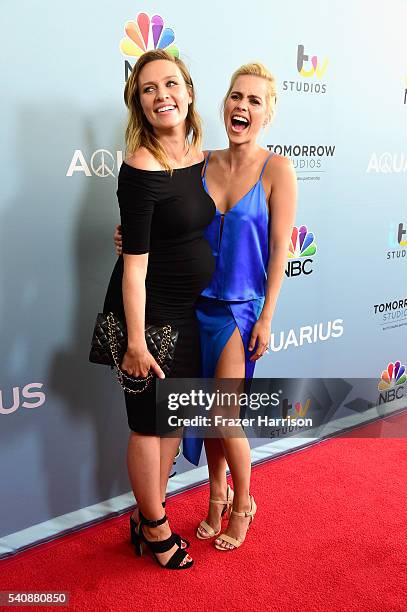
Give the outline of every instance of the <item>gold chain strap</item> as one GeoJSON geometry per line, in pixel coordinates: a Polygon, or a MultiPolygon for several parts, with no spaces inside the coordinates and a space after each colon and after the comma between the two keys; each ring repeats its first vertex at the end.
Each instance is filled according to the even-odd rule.
{"type": "MultiPolygon", "coordinates": [[[[115,321],[113,313],[109,312],[107,316],[108,330],[108,341],[114,364],[115,364],[118,382],[124,390],[130,393],[136,394],[144,392],[150,384],[154,376],[150,371],[146,378],[140,380],[128,375],[120,369],[120,365],[118,357],[117,344],[117,340],[115,332],[115,321]],[[145,383],[142,389],[132,389],[125,386],[124,381],[125,378],[135,383],[145,383]]],[[[162,328],[163,332],[163,337],[156,361],[161,366],[167,354],[171,340],[171,325],[166,325],[162,328]]]]}

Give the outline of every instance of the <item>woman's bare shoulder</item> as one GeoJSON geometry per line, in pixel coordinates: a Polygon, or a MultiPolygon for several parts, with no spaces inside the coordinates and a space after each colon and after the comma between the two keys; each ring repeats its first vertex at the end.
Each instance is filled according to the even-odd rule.
{"type": "Polygon", "coordinates": [[[282,155],[277,154],[273,154],[271,158],[267,164],[265,172],[265,178],[269,177],[272,179],[279,175],[286,175],[291,174],[295,176],[295,171],[293,163],[291,159],[282,155]]]}
{"type": "Polygon", "coordinates": [[[274,190],[279,187],[286,189],[295,184],[297,180],[296,174],[292,160],[290,158],[277,154],[273,154],[267,163],[263,178],[263,182],[268,198],[274,190]]]}
{"type": "Polygon", "coordinates": [[[126,164],[138,169],[145,170],[160,170],[162,169],[158,161],[152,154],[149,150],[141,146],[139,149],[125,159],[126,164]]]}
{"type": "Polygon", "coordinates": [[[226,155],[228,151],[228,149],[213,149],[215,150],[204,151],[205,157],[206,158],[209,153],[211,154],[211,158],[210,158],[213,165],[223,165],[226,161],[226,155]]]}
{"type": "Polygon", "coordinates": [[[289,169],[293,168],[293,163],[291,159],[282,155],[277,154],[273,154],[270,161],[270,167],[281,168],[289,168],[289,169]]]}

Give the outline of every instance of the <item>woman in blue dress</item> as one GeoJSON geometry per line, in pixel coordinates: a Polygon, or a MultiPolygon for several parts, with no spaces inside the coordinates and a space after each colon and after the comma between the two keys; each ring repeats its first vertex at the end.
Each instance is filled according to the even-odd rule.
{"type": "MultiPolygon", "coordinates": [[[[216,204],[216,216],[208,227],[205,234],[216,260],[216,268],[210,284],[203,292],[196,305],[200,328],[203,369],[203,377],[225,379],[251,379],[253,375],[256,361],[268,351],[271,323],[283,277],[296,207],[296,175],[291,161],[285,157],[271,154],[256,143],[261,132],[272,120],[275,112],[276,92],[274,77],[262,64],[254,63],[242,66],[233,75],[223,105],[225,126],[229,141],[228,149],[207,153],[202,179],[205,188],[216,204]]],[[[256,511],[256,505],[250,493],[251,460],[249,442],[243,434],[239,437],[225,435],[220,438],[206,438],[204,442],[210,478],[210,500],[207,518],[198,526],[197,537],[201,539],[211,539],[217,536],[215,547],[222,551],[231,550],[240,546],[256,511]],[[229,516],[229,522],[225,532],[220,536],[222,517],[229,516]],[[230,469],[234,491],[229,488],[226,481],[226,467],[230,469]]],[[[183,447],[184,455],[193,463],[198,464],[203,440],[185,437],[183,447]]]]}
{"type": "MultiPolygon", "coordinates": [[[[263,128],[271,122],[275,111],[276,92],[274,78],[264,66],[256,63],[243,66],[234,73],[223,104],[225,126],[229,141],[229,149],[208,153],[203,175],[204,187],[217,205],[216,215],[205,233],[216,259],[216,268],[210,284],[203,292],[196,307],[200,328],[204,378],[252,379],[256,362],[268,350],[272,317],[283,278],[290,238],[295,217],[296,195],[296,175],[291,161],[285,157],[271,154],[256,143],[263,128]]],[[[250,493],[251,458],[248,440],[244,436],[230,437],[226,435],[222,439],[205,438],[205,446],[210,478],[210,502],[207,518],[198,526],[197,536],[202,539],[217,537],[215,547],[221,550],[231,550],[241,545],[257,507],[250,493]],[[226,484],[226,468],[228,464],[231,473],[234,491],[233,507],[225,533],[219,536],[222,516],[229,510],[231,493],[226,484]]],[[[184,438],[184,455],[196,464],[200,454],[199,441],[189,438],[184,438]]]]}

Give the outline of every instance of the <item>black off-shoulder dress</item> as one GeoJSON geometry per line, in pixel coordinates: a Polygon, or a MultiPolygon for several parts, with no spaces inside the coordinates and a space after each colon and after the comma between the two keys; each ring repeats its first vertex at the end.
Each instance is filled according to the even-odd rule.
{"type": "MultiPolygon", "coordinates": [[[[201,180],[203,161],[188,167],[174,170],[172,176],[167,171],[149,171],[137,169],[123,162],[120,170],[117,193],[120,209],[124,254],[138,254],[149,253],[146,281],[146,301],[145,322],[159,325],[171,323],[179,332],[171,378],[201,377],[201,367],[199,329],[194,309],[195,302],[201,292],[209,283],[214,270],[214,260],[210,246],[202,234],[215,214],[215,205],[204,189],[201,180]]],[[[146,391],[136,395],[124,391],[129,428],[136,432],[153,435],[158,433],[157,424],[160,420],[155,407],[155,379],[146,391]]],[[[118,317],[125,318],[122,294],[123,260],[122,255],[117,261],[110,280],[104,304],[104,312],[113,311],[118,317]]]]}

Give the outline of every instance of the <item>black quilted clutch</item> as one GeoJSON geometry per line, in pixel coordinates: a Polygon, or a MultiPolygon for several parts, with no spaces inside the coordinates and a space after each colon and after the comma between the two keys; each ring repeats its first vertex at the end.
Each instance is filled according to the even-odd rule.
{"type": "MultiPolygon", "coordinates": [[[[89,362],[115,367],[118,379],[123,389],[131,393],[139,393],[146,390],[154,375],[150,372],[146,378],[136,378],[128,375],[119,368],[127,348],[127,332],[126,325],[111,313],[98,313],[91,343],[91,349],[89,357],[89,362]],[[124,386],[124,378],[135,384],[144,383],[144,387],[134,389],[124,386]]],[[[167,325],[160,327],[148,324],[145,329],[145,336],[147,347],[167,377],[170,374],[175,352],[178,335],[178,331],[167,325]]]]}

